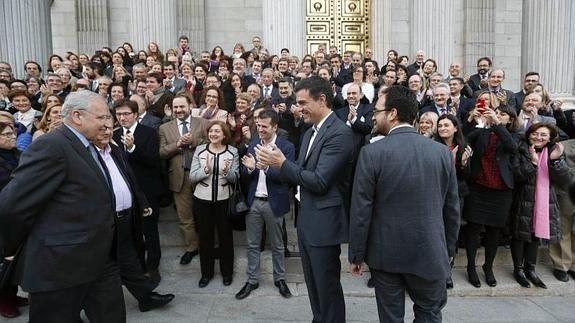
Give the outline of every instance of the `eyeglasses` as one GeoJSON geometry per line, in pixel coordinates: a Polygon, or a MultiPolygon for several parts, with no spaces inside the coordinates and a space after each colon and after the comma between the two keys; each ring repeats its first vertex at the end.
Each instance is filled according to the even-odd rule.
{"type": "Polygon", "coordinates": [[[0,133],[0,136],[6,138],[16,137],[16,133],[12,131],[10,131],[8,132],[0,133]]]}
{"type": "Polygon", "coordinates": [[[114,114],[117,115],[115,116],[119,118],[121,117],[125,117],[129,116],[133,114],[133,112],[124,112],[122,113],[118,113],[114,114]]]}
{"type": "Polygon", "coordinates": [[[384,109],[373,109],[373,114],[374,116],[381,112],[388,111],[390,110],[384,109]]]}

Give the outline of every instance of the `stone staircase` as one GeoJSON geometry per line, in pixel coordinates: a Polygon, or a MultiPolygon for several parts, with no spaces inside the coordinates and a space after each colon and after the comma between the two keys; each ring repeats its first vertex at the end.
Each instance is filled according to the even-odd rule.
{"type": "MultiPolygon", "coordinates": [[[[572,279],[566,283],[556,280],[552,274],[552,268],[547,249],[543,247],[539,250],[538,272],[541,278],[547,285],[549,289],[541,289],[536,287],[524,288],[515,282],[512,275],[513,269],[510,250],[504,247],[500,247],[494,264],[494,272],[499,286],[492,288],[486,285],[482,271],[480,267],[484,260],[483,249],[479,249],[477,258],[478,270],[482,284],[482,288],[475,288],[467,282],[465,253],[464,249],[459,249],[452,275],[455,285],[454,289],[449,291],[449,296],[570,296],[575,295],[575,283],[572,279]]],[[[179,264],[179,258],[183,252],[182,245],[182,239],[179,231],[177,216],[173,207],[161,209],[161,219],[159,224],[160,238],[162,249],[162,257],[160,270],[163,275],[189,275],[195,281],[200,279],[200,270],[199,257],[195,257],[189,265],[183,266],[179,264]]],[[[344,244],[341,251],[342,274],[341,279],[345,295],[370,297],[374,296],[374,291],[365,286],[369,275],[368,271],[360,277],[352,277],[348,270],[348,246],[344,244]]],[[[235,251],[234,268],[234,284],[240,288],[245,281],[247,264],[247,260],[245,251],[246,239],[244,231],[234,231],[234,247],[235,251]]],[[[296,256],[286,258],[287,281],[294,295],[307,295],[300,258],[296,256]]],[[[271,251],[267,245],[266,250],[262,253],[260,273],[262,282],[270,281],[269,285],[274,286],[271,282],[273,272],[271,251]]],[[[286,218],[288,237],[288,249],[297,256],[297,234],[293,224],[293,217],[291,213],[286,218]]],[[[268,290],[271,296],[278,294],[273,287],[268,290]]],[[[238,292],[233,288],[226,291],[230,293],[238,292]]],[[[216,263],[216,274],[219,267],[216,263]]]]}

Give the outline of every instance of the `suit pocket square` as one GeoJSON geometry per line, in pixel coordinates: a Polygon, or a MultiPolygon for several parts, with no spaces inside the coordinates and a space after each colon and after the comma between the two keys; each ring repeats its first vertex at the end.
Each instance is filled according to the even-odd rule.
{"type": "Polygon", "coordinates": [[[364,121],[365,123],[365,119],[364,116],[360,116],[362,117],[358,120],[361,120],[359,121],[363,123],[364,121]]]}

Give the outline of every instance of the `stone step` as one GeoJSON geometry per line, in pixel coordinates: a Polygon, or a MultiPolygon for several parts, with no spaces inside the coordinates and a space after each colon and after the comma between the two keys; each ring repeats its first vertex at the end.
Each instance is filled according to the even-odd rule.
{"type": "MultiPolygon", "coordinates": [[[[468,283],[465,268],[454,268],[452,276],[456,287],[448,292],[450,296],[464,297],[472,296],[575,296],[575,282],[571,280],[565,283],[556,280],[552,274],[550,265],[540,264],[537,268],[541,279],[547,284],[548,290],[535,287],[523,288],[512,277],[512,266],[503,265],[494,267],[494,273],[499,285],[493,288],[487,286],[481,268],[477,268],[483,287],[476,288],[468,283]]],[[[237,253],[241,250],[237,247],[234,268],[234,281],[230,287],[223,286],[216,261],[216,273],[214,278],[206,288],[202,289],[197,287],[197,283],[200,278],[199,258],[195,257],[189,265],[179,265],[180,248],[168,247],[163,250],[163,256],[160,269],[163,279],[159,289],[163,292],[171,292],[179,294],[187,292],[208,294],[217,293],[230,294],[230,297],[239,291],[247,279],[245,272],[246,267],[245,254],[237,253]]],[[[374,290],[365,286],[370,276],[367,272],[359,277],[353,277],[348,271],[347,263],[342,263],[343,268],[341,278],[343,288],[345,296],[362,297],[374,297],[374,290]]],[[[271,254],[266,250],[262,255],[260,279],[260,288],[254,291],[254,295],[265,296],[278,296],[278,290],[274,287],[271,263],[271,254]]],[[[295,268],[300,263],[292,261],[296,258],[288,258],[286,269],[287,274],[286,280],[294,296],[308,295],[301,269],[295,268]]]]}

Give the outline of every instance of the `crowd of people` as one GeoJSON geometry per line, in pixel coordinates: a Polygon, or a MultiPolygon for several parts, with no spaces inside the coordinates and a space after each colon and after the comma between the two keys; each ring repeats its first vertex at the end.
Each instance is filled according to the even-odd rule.
{"type": "Polygon", "coordinates": [[[167,305],[175,295],[153,292],[161,280],[158,223],[161,208],[175,204],[184,243],[180,264],[187,265],[199,254],[201,271],[198,287],[204,288],[214,279],[214,261],[218,258],[223,285],[232,284],[234,258],[233,229],[247,230],[247,281],[235,297],[242,300],[259,287],[260,256],[268,237],[273,257],[273,280],[281,296],[292,296],[286,281],[285,257],[289,255],[285,217],[294,202],[300,254],[315,322],[345,322],[345,308],[340,280],[340,244],[350,242],[351,273],[360,274],[364,262],[370,266],[381,320],[397,320],[404,315],[381,300],[395,299],[383,291],[399,284],[389,273],[409,273],[407,290],[416,304],[416,315],[440,322],[445,290],[453,287],[449,266],[458,249],[466,250],[468,283],[480,289],[481,283],[476,267],[476,253],[482,244],[485,248],[484,276],[487,286],[496,287],[493,265],[499,245],[511,245],[514,278],[522,287],[548,288],[535,271],[539,246],[548,246],[556,279],[565,282],[575,278],[573,231],[573,205],[568,193],[575,165],[575,116],[547,93],[537,71],[525,74],[522,90],[516,93],[504,88],[505,67],[493,67],[490,57],[478,58],[476,74],[466,75],[459,62],[449,62],[449,75],[438,73],[438,63],[420,50],[413,60],[390,49],[384,61],[377,62],[370,47],[363,53],[319,45],[317,51],[299,58],[284,47],[278,55],[269,52],[256,35],[249,51],[239,42],[228,55],[220,45],[194,58],[186,36],[180,37],[176,48],[161,49],[154,41],[138,52],[127,42],[114,50],[106,46],[92,54],[51,55],[44,66],[35,60],[24,63],[25,77],[17,80],[9,63],[0,61],[0,188],[0,251],[15,268],[14,280],[0,291],[0,315],[14,318],[29,300],[17,296],[18,284],[30,294],[30,322],[73,322],[82,308],[92,322],[125,320],[125,309],[110,310],[106,306],[122,301],[119,279],[138,301],[140,310],[146,311],[167,305]],[[413,223],[400,220],[410,214],[423,222],[413,223]],[[111,296],[103,303],[95,300],[103,295],[111,296]],[[235,210],[242,201],[248,208],[235,210]],[[76,301],[62,305],[72,295],[76,301]],[[434,294],[422,291],[431,285],[434,294]]]}

